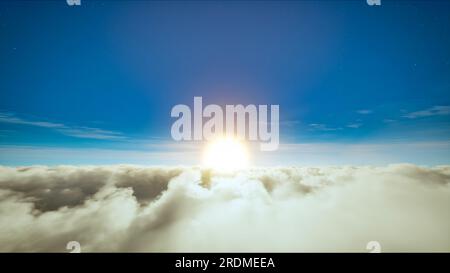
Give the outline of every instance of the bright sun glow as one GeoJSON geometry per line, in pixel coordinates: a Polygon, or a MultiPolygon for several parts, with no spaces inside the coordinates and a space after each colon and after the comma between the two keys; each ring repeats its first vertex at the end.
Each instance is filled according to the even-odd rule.
{"type": "Polygon", "coordinates": [[[230,171],[242,168],[248,167],[249,162],[249,158],[247,148],[242,142],[233,138],[227,138],[223,137],[215,140],[208,143],[203,157],[203,164],[205,167],[217,169],[217,170],[230,171]]]}

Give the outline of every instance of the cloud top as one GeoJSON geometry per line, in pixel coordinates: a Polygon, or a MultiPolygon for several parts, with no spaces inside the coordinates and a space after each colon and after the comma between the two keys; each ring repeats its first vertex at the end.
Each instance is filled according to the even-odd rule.
{"type": "Polygon", "coordinates": [[[80,241],[82,251],[339,251],[365,252],[368,241],[379,241],[383,251],[450,251],[448,207],[450,209],[450,166],[430,168],[402,164],[383,167],[327,167],[315,168],[289,167],[254,169],[232,173],[223,173],[191,167],[143,167],[122,165],[112,166],[88,166],[84,167],[66,166],[53,167],[39,166],[15,168],[0,166],[0,251],[64,251],[68,241],[80,241]]]}

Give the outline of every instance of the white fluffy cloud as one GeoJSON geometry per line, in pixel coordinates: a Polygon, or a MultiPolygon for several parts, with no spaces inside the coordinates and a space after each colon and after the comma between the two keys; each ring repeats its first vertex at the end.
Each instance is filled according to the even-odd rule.
{"type": "Polygon", "coordinates": [[[450,166],[427,168],[410,165],[393,165],[385,167],[341,167],[299,168],[294,167],[254,169],[233,173],[219,173],[192,167],[153,168],[121,165],[120,166],[84,167],[65,166],[55,167],[38,166],[22,168],[0,167],[0,251],[64,251],[68,241],[80,241],[82,251],[343,251],[365,252],[368,241],[379,241],[383,251],[450,251],[450,166]]]}

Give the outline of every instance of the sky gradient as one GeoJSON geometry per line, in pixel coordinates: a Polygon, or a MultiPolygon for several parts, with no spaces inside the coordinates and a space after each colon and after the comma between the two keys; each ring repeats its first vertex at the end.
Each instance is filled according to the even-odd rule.
{"type": "Polygon", "coordinates": [[[277,152],[253,153],[254,163],[264,165],[291,164],[314,165],[345,164],[385,164],[405,162],[428,165],[450,164],[450,1],[383,1],[380,7],[369,6],[363,1],[350,1],[224,2],[218,1],[177,2],[133,1],[82,1],[82,6],[70,7],[63,1],[0,1],[0,165],[51,164],[198,164],[200,143],[176,143],[170,138],[171,107],[179,103],[192,105],[194,96],[202,96],[205,104],[280,104],[280,148],[277,152]]]}

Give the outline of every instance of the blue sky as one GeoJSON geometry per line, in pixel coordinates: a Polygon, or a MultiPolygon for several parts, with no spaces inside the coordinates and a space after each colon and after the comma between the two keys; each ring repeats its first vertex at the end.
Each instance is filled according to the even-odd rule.
{"type": "Polygon", "coordinates": [[[192,104],[193,96],[202,96],[205,104],[280,104],[281,149],[276,152],[255,155],[257,163],[328,164],[383,164],[405,162],[433,165],[450,163],[450,3],[446,1],[383,1],[380,7],[370,7],[363,0],[345,1],[232,2],[210,1],[184,2],[124,1],[84,1],[80,7],[70,7],[63,1],[0,1],[0,164],[15,165],[40,164],[99,164],[122,163],[157,164],[195,164],[198,157],[195,144],[178,145],[170,139],[170,110],[176,103],[192,104]]]}

